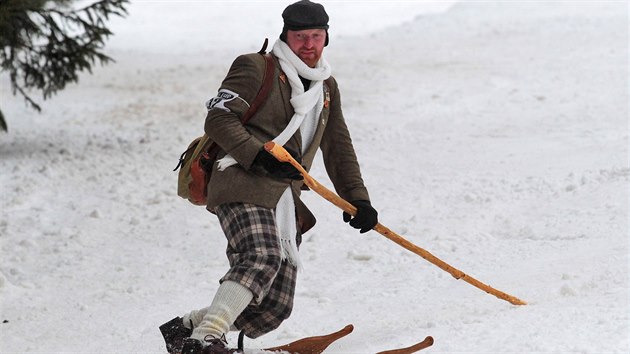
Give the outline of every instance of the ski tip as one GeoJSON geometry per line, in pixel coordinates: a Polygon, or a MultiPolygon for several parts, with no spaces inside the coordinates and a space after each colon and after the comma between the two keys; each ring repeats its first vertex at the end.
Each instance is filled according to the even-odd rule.
{"type": "Polygon", "coordinates": [[[409,354],[414,353],[423,349],[425,349],[433,345],[434,341],[433,337],[429,336],[427,336],[424,340],[412,346],[405,348],[383,351],[376,354],[409,354]]]}
{"type": "Polygon", "coordinates": [[[302,353],[303,354],[320,354],[330,345],[334,342],[350,334],[354,329],[354,325],[350,324],[340,330],[329,334],[319,336],[307,337],[298,340],[285,345],[264,349],[265,351],[272,352],[284,352],[292,354],[302,353]]]}

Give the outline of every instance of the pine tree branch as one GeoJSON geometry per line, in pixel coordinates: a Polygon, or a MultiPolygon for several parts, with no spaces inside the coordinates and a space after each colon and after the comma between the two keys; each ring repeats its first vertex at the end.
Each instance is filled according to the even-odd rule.
{"type": "MultiPolygon", "coordinates": [[[[126,6],[129,0],[101,0],[77,10],[70,9],[66,10],[45,7],[47,0],[2,0],[0,4],[0,61],[2,70],[9,73],[13,95],[20,94],[33,109],[40,111],[41,107],[28,95],[27,90],[36,89],[42,92],[44,100],[64,89],[68,83],[78,82],[80,71],[92,72],[92,68],[97,62],[104,65],[114,60],[101,52],[107,38],[113,34],[105,25],[106,20],[113,16],[123,17],[127,15],[126,6]]],[[[56,0],[62,5],[70,2],[66,0],[56,0]]]]}

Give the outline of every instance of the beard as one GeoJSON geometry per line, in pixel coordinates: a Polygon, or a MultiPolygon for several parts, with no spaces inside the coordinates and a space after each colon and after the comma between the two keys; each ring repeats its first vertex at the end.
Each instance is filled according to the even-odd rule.
{"type": "Polygon", "coordinates": [[[309,50],[305,51],[300,51],[298,55],[298,56],[307,66],[311,67],[315,67],[317,63],[321,57],[322,52],[321,51],[313,50],[309,50]]]}

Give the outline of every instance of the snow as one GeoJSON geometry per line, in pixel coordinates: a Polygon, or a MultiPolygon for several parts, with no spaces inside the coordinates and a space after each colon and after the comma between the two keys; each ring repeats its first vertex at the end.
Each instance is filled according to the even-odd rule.
{"type": "MultiPolygon", "coordinates": [[[[383,224],[467,274],[530,303],[516,307],[466,284],[374,232],[362,235],[341,222],[341,212],[311,191],[303,197],[319,219],[315,229],[306,235],[301,251],[305,269],[299,276],[294,313],[278,330],[245,344],[252,347],[266,347],[355,325],[354,333],[330,347],[329,353],[370,353],[409,345],[431,334],[436,342],[427,352],[510,353],[628,353],[629,343],[628,181],[628,3],[624,1],[476,2],[375,2],[324,2],[331,17],[331,42],[325,53],[341,86],[343,105],[371,197],[383,224]]],[[[111,22],[115,33],[107,50],[118,62],[96,70],[43,104],[44,113],[36,114],[11,94],[7,75],[1,75],[2,107],[11,132],[0,135],[0,329],[0,353],[160,353],[165,351],[157,326],[191,309],[207,306],[227,266],[224,237],[214,216],[176,196],[176,174],[171,171],[189,141],[202,132],[205,100],[213,96],[235,55],[258,50],[265,36],[275,40],[281,28],[280,15],[287,2],[201,2],[137,1],[131,5],[129,18],[111,22]]],[[[330,186],[320,161],[311,172],[316,179],[330,186]]]]}

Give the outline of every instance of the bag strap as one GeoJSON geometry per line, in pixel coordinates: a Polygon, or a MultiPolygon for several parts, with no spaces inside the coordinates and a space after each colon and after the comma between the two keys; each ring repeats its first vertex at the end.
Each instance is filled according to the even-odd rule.
{"type": "Polygon", "coordinates": [[[244,125],[254,115],[259,108],[266,100],[270,92],[272,87],[275,68],[275,63],[272,55],[264,51],[267,45],[268,39],[265,39],[265,43],[262,49],[258,53],[264,56],[266,64],[266,69],[263,78],[263,83],[256,97],[252,103],[250,107],[242,117],[241,121],[244,125]]]}
{"type": "MultiPolygon", "coordinates": [[[[266,66],[263,78],[263,83],[250,107],[241,118],[241,123],[244,124],[251,119],[258,109],[266,100],[272,88],[275,68],[275,63],[272,55],[265,51],[268,44],[268,40],[266,37],[263,46],[258,53],[264,57],[266,66]]],[[[215,157],[219,150],[218,145],[211,140],[209,145],[203,148],[202,153],[211,154],[215,157]]],[[[192,146],[187,149],[180,157],[178,164],[173,171],[177,171],[183,165],[184,157],[197,146],[192,146]]]]}
{"type": "MultiPolygon", "coordinates": [[[[252,118],[259,108],[266,100],[272,88],[275,68],[275,63],[271,54],[264,52],[267,46],[268,40],[266,37],[263,47],[258,53],[264,57],[266,66],[263,78],[263,83],[250,107],[241,118],[241,123],[245,124],[252,118]]],[[[217,155],[220,149],[218,145],[212,141],[210,145],[205,150],[213,159],[217,155]]]]}

